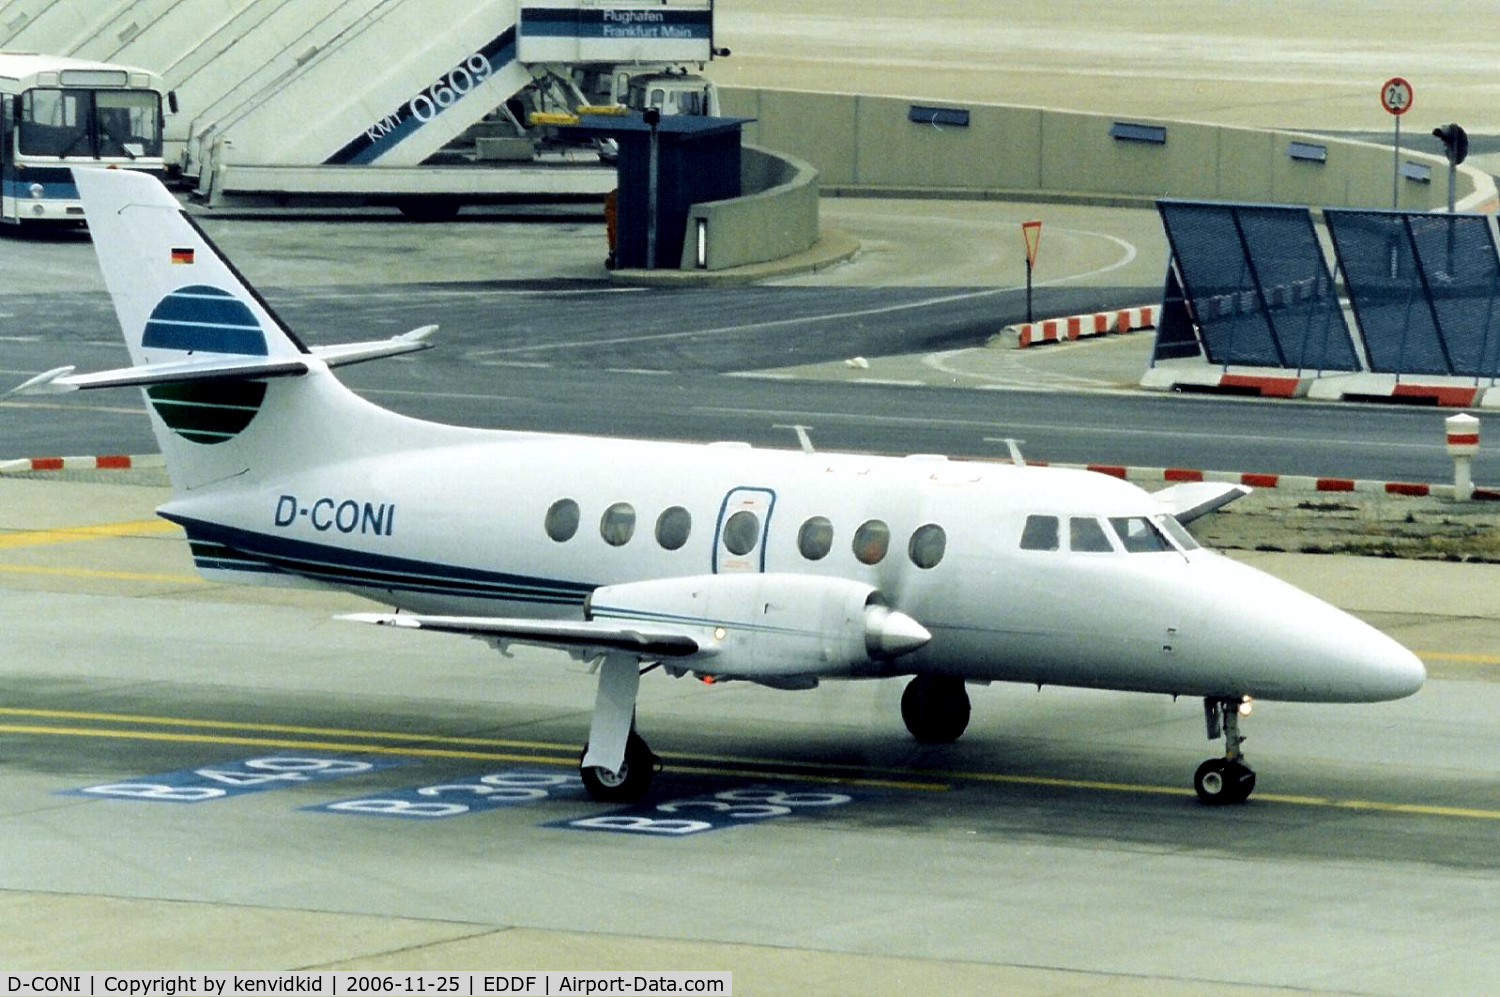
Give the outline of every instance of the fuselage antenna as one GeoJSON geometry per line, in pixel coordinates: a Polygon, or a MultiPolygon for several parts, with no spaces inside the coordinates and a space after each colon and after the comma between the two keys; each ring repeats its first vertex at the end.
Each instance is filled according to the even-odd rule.
{"type": "Polygon", "coordinates": [[[812,427],[798,424],[792,425],[786,425],[778,424],[771,427],[777,429],[789,429],[796,432],[802,452],[806,454],[815,454],[815,449],[812,443],[808,432],[812,427]]]}
{"type": "Polygon", "coordinates": [[[1026,466],[1026,462],[1020,450],[1020,445],[1026,441],[1008,437],[1006,438],[985,438],[985,442],[1003,442],[1007,447],[1011,461],[1015,466],[1020,467],[1026,466]]]}

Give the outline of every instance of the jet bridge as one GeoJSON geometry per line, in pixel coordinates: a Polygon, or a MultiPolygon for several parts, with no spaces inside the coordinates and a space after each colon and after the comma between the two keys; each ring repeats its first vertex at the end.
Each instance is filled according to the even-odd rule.
{"type": "Polygon", "coordinates": [[[534,155],[537,132],[527,121],[528,110],[573,110],[598,98],[583,81],[610,82],[618,70],[709,61],[713,56],[713,0],[657,2],[594,0],[0,0],[0,47],[139,64],[157,70],[177,92],[183,112],[169,124],[166,153],[211,203],[227,194],[470,199],[518,194],[602,194],[614,185],[614,174],[592,150],[550,150],[534,155]]]}

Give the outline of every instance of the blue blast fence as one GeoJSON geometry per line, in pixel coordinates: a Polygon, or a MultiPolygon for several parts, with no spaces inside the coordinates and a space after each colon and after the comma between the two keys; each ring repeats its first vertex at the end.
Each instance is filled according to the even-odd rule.
{"type": "Polygon", "coordinates": [[[1301,207],[1161,200],[1158,205],[1172,254],[1153,361],[1201,354],[1214,365],[1267,367],[1316,372],[1361,370],[1360,362],[1308,209],[1301,207]]]}

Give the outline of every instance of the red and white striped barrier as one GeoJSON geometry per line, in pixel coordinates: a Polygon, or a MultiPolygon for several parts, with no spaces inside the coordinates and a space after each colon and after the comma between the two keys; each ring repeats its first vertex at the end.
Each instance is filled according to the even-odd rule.
{"type": "Polygon", "coordinates": [[[1410,380],[1410,375],[1401,380],[1390,374],[1355,373],[1328,376],[1315,383],[1309,392],[1309,397],[1319,400],[1355,400],[1388,399],[1396,402],[1423,403],[1449,408],[1468,408],[1480,405],[1487,392],[1486,386],[1477,385],[1470,378],[1431,378],[1421,381],[1410,380]]]}
{"type": "Polygon", "coordinates": [[[1295,398],[1307,396],[1316,379],[1312,374],[1299,374],[1267,368],[1249,368],[1231,372],[1199,360],[1190,362],[1168,361],[1158,363],[1147,369],[1139,384],[1148,389],[1186,391],[1215,391],[1237,394],[1254,394],[1262,397],[1295,398]]]}
{"type": "MultiPolygon", "coordinates": [[[[1243,485],[1259,489],[1277,489],[1308,492],[1373,494],[1411,497],[1453,497],[1454,485],[1410,482],[1246,472],[1230,472],[1183,468],[1159,468],[1102,464],[1051,464],[1039,461],[1027,461],[1028,466],[1047,466],[1090,471],[1137,483],[1165,483],[1218,482],[1243,485]]],[[[1500,500],[1500,489],[1475,488],[1472,497],[1477,500],[1500,500]]]]}
{"type": "Polygon", "coordinates": [[[1015,348],[1024,348],[1035,345],[1068,341],[1110,334],[1123,333],[1154,327],[1157,305],[1149,305],[1104,312],[1089,313],[1009,326],[1000,334],[1008,342],[1012,340],[1015,348]]]}
{"type": "Polygon", "coordinates": [[[164,467],[164,458],[160,455],[133,456],[129,455],[101,455],[97,456],[34,457],[0,461],[0,474],[45,471],[80,470],[121,470],[164,467]]]}
{"type": "Polygon", "coordinates": [[[1458,408],[1482,406],[1489,392],[1469,379],[1464,383],[1430,380],[1423,382],[1396,379],[1395,375],[1334,372],[1320,376],[1314,371],[1298,372],[1273,368],[1242,368],[1227,370],[1200,359],[1159,361],[1145,371],[1139,383],[1143,388],[1160,390],[1224,392],[1282,398],[1307,398],[1320,401],[1361,401],[1384,400],[1458,408]]]}

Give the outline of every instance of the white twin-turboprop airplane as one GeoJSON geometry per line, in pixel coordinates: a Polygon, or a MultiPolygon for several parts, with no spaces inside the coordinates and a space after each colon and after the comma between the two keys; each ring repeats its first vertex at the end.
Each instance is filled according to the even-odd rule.
{"type": "Polygon", "coordinates": [[[638,680],[645,670],[806,690],[825,680],[911,677],[900,703],[905,725],[920,742],[953,742],[971,715],[966,685],[1002,681],[1202,697],[1210,739],[1225,738],[1225,753],[1198,768],[1193,785],[1205,803],[1244,802],[1256,781],[1243,759],[1239,721],[1253,698],[1327,703],[1389,700],[1414,694],[1426,677],[1418,658],[1368,625],[1280,581],[1199,547],[1180,523],[1244,492],[1211,484],[1151,492],[1100,474],[1032,466],[812,452],[753,449],[740,443],[697,445],[460,428],[414,420],[376,407],[340,384],[333,367],[425,348],[430,327],[377,343],[308,348],[285,326],[156,180],[127,170],[75,170],[101,266],[134,366],[85,376],[64,368],[34,378],[16,392],[142,386],[175,493],[158,513],[185,530],[197,568],[209,579],[340,588],[396,607],[346,620],[477,636],[502,649],[517,643],[564,649],[598,666],[597,697],[580,771],[590,794],[603,801],[636,801],[660,764],[635,729],[638,680]]]}

